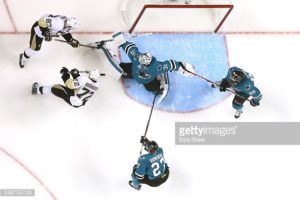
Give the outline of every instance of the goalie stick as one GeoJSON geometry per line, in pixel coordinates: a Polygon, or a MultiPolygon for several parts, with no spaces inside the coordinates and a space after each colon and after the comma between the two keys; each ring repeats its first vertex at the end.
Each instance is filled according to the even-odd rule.
{"type": "MultiPolygon", "coordinates": [[[[133,38],[142,36],[151,35],[152,35],[152,33],[148,33],[136,34],[124,33],[126,32],[123,33],[125,37],[127,40],[133,38]]],[[[103,43],[107,42],[111,42],[115,39],[109,39],[105,40],[102,40],[94,43],[96,44],[100,44],[101,42],[105,42],[103,43]]]]}
{"type": "MultiPolygon", "coordinates": [[[[137,37],[147,35],[151,35],[152,33],[137,34],[133,34],[125,33],[125,37],[129,38],[128,39],[137,37]]],[[[93,49],[100,49],[96,46],[83,44],[79,43],[79,46],[85,47],[93,49]]],[[[112,39],[106,39],[108,40],[103,40],[99,41],[100,42],[95,42],[95,44],[99,44],[102,41],[105,43],[106,42],[111,42],[114,40],[112,39]]],[[[55,39],[55,41],[66,43],[68,43],[67,41],[60,39],[55,39]]]]}
{"type": "MultiPolygon", "coordinates": [[[[82,44],[79,43],[79,47],[80,46],[89,48],[96,49],[98,48],[95,46],[86,45],[82,44]]],[[[55,39],[55,41],[66,43],[67,43],[67,41],[59,39],[55,39]]]]}
{"type": "MultiPolygon", "coordinates": [[[[91,71],[85,70],[83,71],[79,71],[79,73],[89,73],[91,71]]],[[[100,76],[105,76],[107,74],[104,73],[100,73],[100,76]]]]}

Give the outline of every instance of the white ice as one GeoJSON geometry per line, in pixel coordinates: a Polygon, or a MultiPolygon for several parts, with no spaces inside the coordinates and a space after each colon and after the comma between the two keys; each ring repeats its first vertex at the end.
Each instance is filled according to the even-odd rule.
{"type": "MultiPolygon", "coordinates": [[[[107,77],[102,78],[100,89],[84,108],[75,109],[53,96],[29,96],[31,84],[36,81],[44,85],[62,83],[59,72],[61,66],[74,67],[86,69],[97,67],[105,72],[105,58],[90,49],[82,48],[74,49],[60,42],[44,43],[40,53],[30,60],[24,69],[18,68],[18,56],[28,44],[29,34],[19,32],[29,32],[33,23],[44,13],[63,14],[77,17],[81,20],[80,33],[73,35],[83,43],[100,40],[111,36],[99,32],[122,30],[126,28],[120,15],[121,0],[99,1],[94,0],[78,1],[33,1],[2,0],[0,4],[0,95],[0,189],[13,188],[34,188],[37,195],[26,199],[90,200],[97,199],[203,199],[207,200],[220,199],[236,200],[271,199],[284,199],[295,200],[300,198],[299,192],[300,168],[299,156],[300,150],[299,146],[178,146],[174,145],[174,123],[180,121],[235,121],[231,104],[232,97],[211,108],[202,111],[184,114],[166,113],[155,109],[148,133],[149,139],[154,139],[165,149],[165,156],[171,168],[170,179],[158,189],[145,186],[138,192],[129,187],[128,182],[133,165],[137,160],[140,146],[139,139],[144,132],[150,109],[133,101],[124,93],[121,82],[107,77]],[[9,7],[16,29],[19,34],[15,34],[5,4],[9,7]]],[[[299,90],[300,14],[298,10],[300,4],[297,0],[276,1],[266,0],[233,1],[235,9],[222,29],[226,34],[230,64],[239,66],[254,74],[257,85],[263,93],[263,100],[260,107],[254,108],[247,105],[244,113],[238,121],[299,121],[299,90]],[[236,32],[250,32],[253,34],[242,34],[236,32]],[[253,32],[265,32],[259,34],[253,32]]],[[[188,20],[191,26],[198,19],[188,20]]],[[[164,23],[162,19],[154,23],[164,23]]]]}

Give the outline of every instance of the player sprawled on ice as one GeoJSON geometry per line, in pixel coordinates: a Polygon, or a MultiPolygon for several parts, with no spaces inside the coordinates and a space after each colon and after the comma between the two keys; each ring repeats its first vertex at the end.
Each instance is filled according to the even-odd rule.
{"type": "Polygon", "coordinates": [[[169,176],[169,168],[166,162],[165,163],[164,154],[162,148],[158,146],[158,144],[154,141],[149,141],[146,137],[142,136],[140,142],[144,145],[145,149],[148,153],[140,156],[136,165],[134,165],[132,175],[131,173],[131,178],[132,178],[129,182],[130,186],[137,190],[141,190],[141,184],[146,184],[152,187],[156,187],[159,186],[165,182],[166,182],[169,176]]]}
{"type": "Polygon", "coordinates": [[[72,37],[71,31],[77,28],[79,24],[77,19],[73,17],[68,17],[60,15],[45,14],[37,21],[33,25],[31,29],[31,34],[30,38],[29,45],[21,55],[20,53],[19,61],[19,65],[22,69],[30,57],[34,56],[41,48],[44,39],[46,41],[51,41],[53,37],[57,37],[61,35],[67,42],[69,44],[73,47],[78,47],[79,43],[77,40],[72,37]]]}
{"type": "Polygon", "coordinates": [[[60,84],[56,84],[51,86],[40,86],[36,81],[32,86],[31,95],[45,95],[52,94],[62,99],[70,105],[76,108],[84,106],[87,102],[94,94],[99,88],[99,84],[98,79],[101,74],[100,74],[98,69],[94,69],[86,73],[82,74],[75,68],[70,71],[64,67],[59,71],[62,75],[62,79],[64,82],[65,86],[60,84]]]}
{"type": "Polygon", "coordinates": [[[100,42],[97,47],[102,49],[110,62],[112,67],[113,72],[117,78],[127,78],[136,80],[139,84],[143,84],[146,89],[147,90],[155,93],[160,92],[161,95],[158,101],[160,103],[167,94],[169,86],[168,73],[169,72],[177,71],[183,75],[190,76],[183,68],[184,67],[189,70],[194,72],[194,68],[191,64],[179,61],[171,60],[159,61],[153,56],[149,53],[144,53],[140,52],[137,46],[133,43],[126,40],[124,33],[118,32],[112,35],[113,39],[112,43],[118,48],[122,48],[128,56],[131,61],[130,63],[126,63],[120,62],[120,59],[116,55],[112,49],[113,48],[109,48],[107,42],[100,42]]]}
{"type": "MultiPolygon", "coordinates": [[[[232,88],[233,90],[236,94],[233,100],[232,105],[235,110],[236,110],[235,114],[235,118],[239,118],[242,112],[244,102],[250,97],[252,97],[250,100],[250,104],[255,107],[256,106],[260,105],[260,100],[262,99],[262,95],[260,91],[257,87],[254,86],[253,75],[252,75],[240,68],[236,67],[233,67],[228,70],[227,76],[220,81],[220,86],[219,88],[221,92],[225,92],[227,88],[232,88]]],[[[215,84],[211,86],[215,87],[215,84]]]]}

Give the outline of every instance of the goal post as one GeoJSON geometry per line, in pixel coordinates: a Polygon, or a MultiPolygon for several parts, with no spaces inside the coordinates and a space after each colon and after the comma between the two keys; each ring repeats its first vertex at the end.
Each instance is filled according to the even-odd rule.
{"type": "Polygon", "coordinates": [[[217,33],[221,28],[233,9],[233,5],[230,0],[128,0],[123,3],[121,10],[123,19],[128,28],[128,32],[131,33],[135,31],[138,27],[143,30],[139,30],[137,31],[166,32],[185,32],[189,31],[196,32],[212,32],[217,33]],[[181,28],[178,30],[169,24],[175,24],[181,28]],[[192,30],[188,27],[193,27],[192,30]]]}

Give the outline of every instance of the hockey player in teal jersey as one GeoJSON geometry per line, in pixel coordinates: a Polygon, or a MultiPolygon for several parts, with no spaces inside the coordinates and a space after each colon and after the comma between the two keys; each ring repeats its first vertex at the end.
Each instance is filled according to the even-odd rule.
{"type": "Polygon", "coordinates": [[[227,76],[220,82],[220,86],[219,88],[221,92],[225,92],[227,88],[232,88],[233,90],[236,94],[233,100],[232,105],[235,110],[236,110],[235,117],[235,118],[239,118],[242,112],[244,102],[250,97],[252,97],[250,100],[250,104],[255,107],[256,106],[260,105],[260,100],[262,99],[262,95],[260,91],[257,87],[254,86],[253,77],[252,75],[240,68],[236,67],[231,67],[228,71],[227,76]]]}
{"type": "Polygon", "coordinates": [[[129,185],[135,189],[138,190],[142,189],[141,188],[141,184],[146,184],[152,187],[156,187],[159,186],[165,182],[166,182],[169,176],[169,168],[166,162],[165,161],[163,152],[162,148],[159,147],[155,141],[150,141],[145,137],[143,135],[140,142],[145,146],[145,150],[149,153],[141,155],[138,160],[138,164],[134,165],[133,172],[131,176],[132,179],[129,181],[129,185]]]}
{"type": "Polygon", "coordinates": [[[120,66],[124,72],[122,75],[123,78],[130,78],[135,80],[139,83],[144,85],[144,86],[148,91],[155,92],[159,91],[162,87],[161,82],[162,78],[160,76],[168,72],[177,71],[183,75],[190,76],[190,74],[186,72],[183,68],[187,69],[194,72],[194,68],[191,64],[183,62],[173,60],[159,61],[149,53],[141,53],[135,44],[127,41],[126,40],[122,32],[118,32],[112,35],[114,39],[118,46],[122,48],[128,56],[132,63],[120,63],[120,66]]]}

